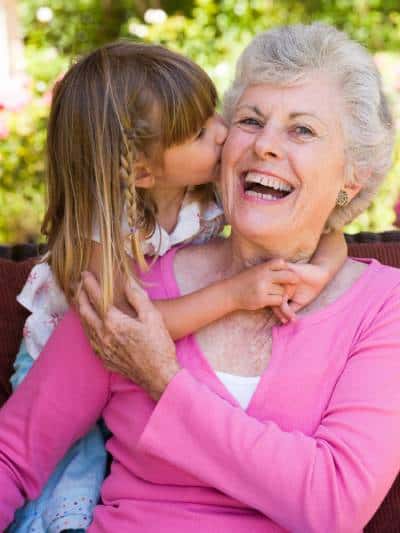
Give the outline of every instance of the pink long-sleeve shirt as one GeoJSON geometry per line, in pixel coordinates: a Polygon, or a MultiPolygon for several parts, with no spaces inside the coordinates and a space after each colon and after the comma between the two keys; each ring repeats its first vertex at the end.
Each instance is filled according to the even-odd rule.
{"type": "MultiPolygon", "coordinates": [[[[177,343],[177,353],[182,369],[168,386],[157,405],[136,384],[106,370],[92,352],[76,315],[70,311],[56,330],[29,375],[0,412],[0,530],[4,529],[25,498],[35,498],[56,464],[74,440],[84,435],[98,417],[102,415],[113,435],[106,445],[113,458],[111,471],[102,488],[102,505],[97,506],[89,532],[132,533],[207,532],[254,533],[282,531],[304,532],[359,532],[372,516],[396,476],[400,465],[400,271],[371,262],[360,278],[341,298],[319,311],[299,318],[296,323],[274,328],[272,356],[248,408],[244,412],[212,371],[192,335],[177,343]]],[[[170,298],[180,295],[173,273],[174,251],[160,259],[145,279],[154,283],[148,287],[151,298],[170,298]]]]}

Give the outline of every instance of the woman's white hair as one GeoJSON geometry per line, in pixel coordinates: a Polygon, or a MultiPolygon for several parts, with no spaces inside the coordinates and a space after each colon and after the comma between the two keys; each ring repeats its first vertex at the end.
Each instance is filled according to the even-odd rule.
{"type": "Polygon", "coordinates": [[[303,81],[316,72],[327,73],[342,91],[345,112],[342,125],[345,136],[345,145],[347,163],[345,181],[348,185],[355,179],[362,185],[362,189],[348,205],[340,208],[336,207],[327,221],[327,228],[334,229],[339,228],[348,223],[367,208],[372,198],[391,165],[394,140],[394,130],[392,117],[382,90],[380,75],[371,56],[364,47],[353,41],[344,33],[329,25],[321,23],[315,23],[308,25],[300,24],[272,29],[255,37],[242,54],[238,61],[234,80],[224,99],[224,112],[226,119],[230,122],[236,106],[243,92],[248,86],[260,84],[271,84],[281,86],[292,85],[303,81]]]}

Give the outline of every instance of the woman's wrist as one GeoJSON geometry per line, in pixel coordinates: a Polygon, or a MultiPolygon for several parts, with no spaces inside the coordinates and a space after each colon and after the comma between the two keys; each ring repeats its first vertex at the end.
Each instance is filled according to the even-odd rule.
{"type": "Polygon", "coordinates": [[[172,361],[167,365],[161,369],[157,382],[151,382],[151,390],[148,390],[149,394],[155,401],[159,400],[171,381],[181,369],[180,365],[176,361],[172,361]]]}

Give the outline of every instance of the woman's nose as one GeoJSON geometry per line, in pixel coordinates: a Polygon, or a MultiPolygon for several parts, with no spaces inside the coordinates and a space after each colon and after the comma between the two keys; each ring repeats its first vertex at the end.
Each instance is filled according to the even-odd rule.
{"type": "Polygon", "coordinates": [[[254,149],[257,155],[260,159],[277,158],[282,158],[284,151],[283,142],[278,132],[274,130],[270,127],[266,127],[256,136],[254,144],[254,149]]]}
{"type": "Polygon", "coordinates": [[[215,114],[216,126],[216,141],[217,143],[223,145],[227,137],[228,129],[223,119],[222,116],[217,113],[215,114]]]}

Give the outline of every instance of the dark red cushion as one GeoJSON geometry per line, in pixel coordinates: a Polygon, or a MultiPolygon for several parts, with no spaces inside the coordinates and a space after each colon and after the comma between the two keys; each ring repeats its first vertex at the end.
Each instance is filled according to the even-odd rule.
{"type": "Polygon", "coordinates": [[[28,313],[16,300],[16,296],[21,290],[34,263],[34,259],[30,259],[20,262],[16,262],[0,258],[0,407],[4,402],[10,393],[10,388],[9,379],[12,372],[12,367],[21,339],[23,325],[28,313]]]}
{"type": "Polygon", "coordinates": [[[367,242],[365,243],[353,243],[349,244],[349,255],[355,257],[373,257],[377,259],[382,263],[391,266],[400,268],[400,242],[367,242]]]}
{"type": "Polygon", "coordinates": [[[365,529],[365,533],[399,533],[400,529],[400,475],[398,475],[388,494],[379,508],[365,529]]]}

